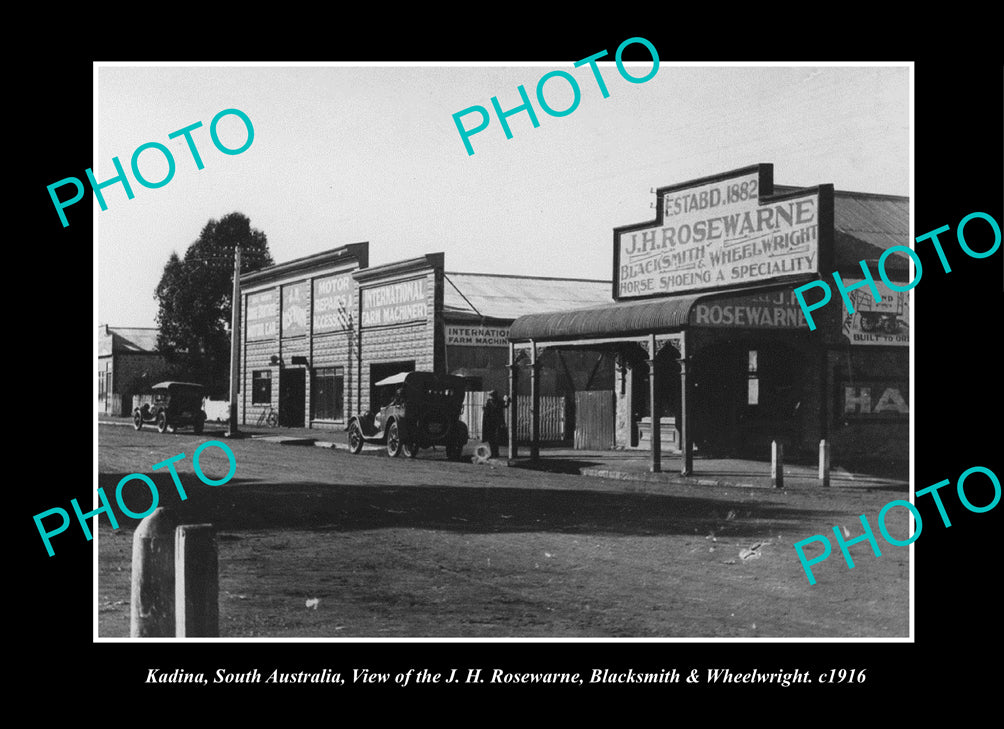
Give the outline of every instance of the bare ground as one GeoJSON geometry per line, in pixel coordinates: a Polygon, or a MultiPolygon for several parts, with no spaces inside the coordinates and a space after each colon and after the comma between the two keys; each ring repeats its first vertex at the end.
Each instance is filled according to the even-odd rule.
{"type": "MultiPolygon", "coordinates": [[[[810,587],[792,544],[815,534],[831,534],[835,524],[861,534],[859,514],[867,514],[874,530],[880,507],[907,494],[886,489],[742,489],[638,483],[447,462],[438,454],[425,454],[415,461],[309,447],[289,447],[249,440],[229,441],[239,465],[234,480],[219,488],[202,485],[191,470],[192,451],[209,436],[165,435],[101,426],[98,482],[110,496],[122,476],[146,472],[158,484],[162,506],[173,506],[185,523],[213,522],[219,534],[220,628],[222,637],[906,637],[908,633],[908,549],[878,541],[883,554],[875,558],[867,542],[850,547],[856,568],[848,569],[835,543],[830,558],[814,569],[818,584],[810,587]],[[188,454],[178,467],[189,498],[180,503],[170,477],[150,465],[181,452],[188,454]]],[[[119,530],[99,519],[99,636],[128,636],[131,547],[135,521],[121,515],[119,530]]],[[[216,479],[227,471],[221,451],[210,448],[201,457],[205,472],[216,479]]],[[[125,487],[126,502],[137,512],[150,502],[145,487],[137,482],[125,487]]],[[[907,537],[906,509],[890,511],[889,530],[899,540],[907,537]]]]}

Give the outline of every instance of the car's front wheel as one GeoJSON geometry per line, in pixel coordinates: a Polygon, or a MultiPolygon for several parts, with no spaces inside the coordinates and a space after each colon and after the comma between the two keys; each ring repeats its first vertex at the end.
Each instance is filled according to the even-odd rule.
{"type": "Polygon", "coordinates": [[[143,423],[143,419],[142,412],[138,409],[134,411],[133,417],[133,421],[134,429],[138,431],[141,430],[143,423]]]}
{"type": "Polygon", "coordinates": [[[420,446],[416,443],[411,443],[403,442],[402,445],[402,451],[404,455],[410,458],[416,458],[420,450],[420,446]]]}
{"type": "Polygon", "coordinates": [[[358,424],[353,422],[350,426],[348,432],[348,439],[349,453],[356,454],[360,453],[363,447],[364,441],[363,435],[358,424]]]}
{"type": "Polygon", "coordinates": [[[386,442],[387,452],[390,457],[396,457],[402,452],[402,443],[398,426],[397,421],[392,421],[389,425],[387,431],[387,440],[386,442]]]}
{"type": "Polygon", "coordinates": [[[162,411],[158,413],[156,421],[156,426],[159,433],[165,433],[168,429],[168,422],[166,412],[162,411]]]}

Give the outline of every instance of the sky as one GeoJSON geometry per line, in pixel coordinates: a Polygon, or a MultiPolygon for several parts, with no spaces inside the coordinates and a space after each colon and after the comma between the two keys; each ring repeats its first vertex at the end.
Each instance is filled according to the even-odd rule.
{"type": "MultiPolygon", "coordinates": [[[[638,84],[623,79],[613,62],[597,64],[610,96],[604,98],[588,66],[573,68],[572,60],[498,65],[96,65],[94,176],[99,183],[116,175],[111,159],[118,156],[136,197],[129,199],[120,183],[104,188],[107,211],[94,204],[98,323],[122,327],[156,326],[155,289],[171,252],[182,255],[208,221],[238,210],[267,236],[274,261],[283,262],[360,241],[370,242],[370,266],[443,251],[447,271],[610,279],[613,227],[654,220],[654,189],[762,162],[774,164],[774,184],[812,186],[829,182],[837,189],[908,196],[911,189],[911,69],[909,65],[680,66],[662,62],[652,79],[638,84]],[[210,139],[210,121],[224,109],[240,109],[255,128],[251,147],[236,156],[221,153],[210,139]],[[175,160],[175,175],[162,187],[150,189],[137,183],[130,165],[135,149],[151,141],[166,146],[175,160]],[[539,78],[554,69],[571,73],[580,91],[579,105],[564,117],[545,114],[535,94],[539,78]],[[488,128],[469,137],[475,154],[468,155],[452,115],[479,104],[491,112],[488,128]],[[490,101],[497,96],[503,111],[520,105],[518,85],[524,85],[540,124],[535,128],[524,111],[508,117],[513,136],[507,139],[490,101]],[[191,134],[205,167],[199,171],[184,139],[168,134],[202,121],[191,134]]],[[[216,130],[225,147],[240,148],[248,134],[238,116],[226,115],[216,130]]],[[[557,111],[572,105],[572,87],[560,76],[546,81],[545,101],[557,111]]],[[[167,175],[166,159],[153,147],[137,158],[142,175],[154,183],[167,175]]],[[[651,61],[625,64],[626,72],[640,79],[653,69],[651,61]]],[[[473,113],[461,120],[470,129],[480,118],[473,113]]]]}

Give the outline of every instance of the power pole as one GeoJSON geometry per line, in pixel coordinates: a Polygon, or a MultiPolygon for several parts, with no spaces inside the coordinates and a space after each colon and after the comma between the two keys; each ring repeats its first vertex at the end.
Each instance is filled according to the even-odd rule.
{"type": "Polygon", "coordinates": [[[239,280],[241,268],[241,250],[239,245],[235,245],[232,303],[231,344],[230,390],[230,406],[229,431],[226,433],[227,437],[240,437],[237,419],[237,402],[239,387],[239,370],[240,314],[241,309],[239,280]]]}

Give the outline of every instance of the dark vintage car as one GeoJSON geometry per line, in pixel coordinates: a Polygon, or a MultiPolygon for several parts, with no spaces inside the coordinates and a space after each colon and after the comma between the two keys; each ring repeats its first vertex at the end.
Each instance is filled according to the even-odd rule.
{"type": "Polygon", "coordinates": [[[384,379],[374,384],[375,397],[367,413],[351,417],[347,425],[349,449],[353,453],[360,453],[365,442],[385,444],[389,456],[405,455],[414,458],[420,449],[443,445],[450,460],[459,460],[469,437],[468,428],[459,418],[466,390],[465,380],[459,377],[422,372],[403,372],[384,379]]]}
{"type": "Polygon", "coordinates": [[[134,428],[139,431],[144,423],[155,424],[159,432],[173,431],[179,427],[191,426],[194,433],[201,434],[207,416],[202,407],[204,389],[202,385],[184,382],[167,381],[158,383],[151,388],[154,402],[135,409],[133,415],[134,428]]]}

